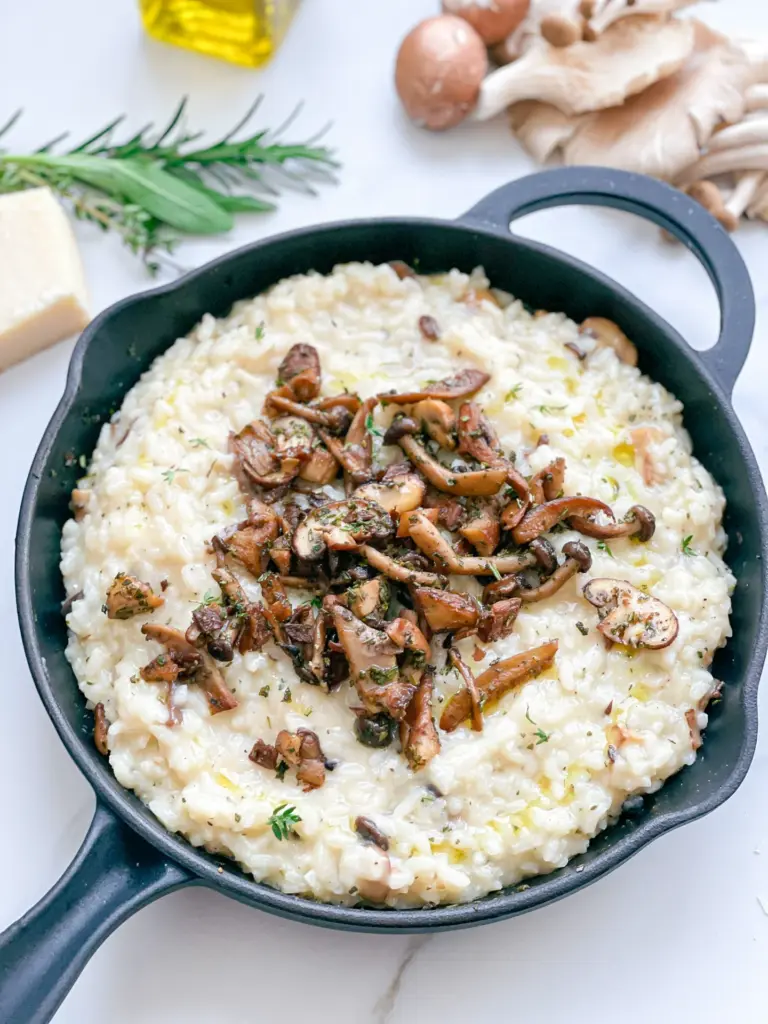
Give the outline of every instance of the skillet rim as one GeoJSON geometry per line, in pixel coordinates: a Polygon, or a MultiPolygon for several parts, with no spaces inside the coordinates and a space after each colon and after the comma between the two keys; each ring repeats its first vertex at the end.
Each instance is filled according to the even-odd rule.
{"type": "Polygon", "coordinates": [[[63,395],[38,446],[22,498],[16,541],[16,596],[22,640],[35,685],[47,712],[70,755],[96,792],[97,800],[157,850],[190,872],[190,884],[203,884],[269,912],[304,922],[361,931],[406,932],[430,931],[488,923],[546,905],[583,888],[610,872],[658,837],[715,809],[727,800],[741,784],[753,759],[757,738],[757,692],[768,643],[768,607],[764,598],[768,580],[768,559],[762,557],[762,598],[758,627],[743,684],[741,699],[744,726],[739,756],[721,786],[687,807],[655,814],[617,838],[586,865],[577,857],[527,890],[511,886],[473,902],[409,909],[379,909],[343,906],[286,894],[247,877],[234,863],[220,860],[166,829],[137,797],[118,783],[108,763],[97,761],[85,738],[69,725],[52,691],[38,640],[29,574],[30,541],[41,477],[52,447],[79,394],[83,368],[92,345],[112,318],[133,307],[194,287],[198,280],[253,251],[267,252],[269,247],[354,228],[373,232],[386,227],[446,230],[504,240],[518,247],[541,253],[610,290],[620,304],[636,307],[663,332],[666,342],[704,378],[738,445],[747,472],[754,485],[753,508],[763,554],[768,550],[768,504],[756,458],[726,391],[708,364],[666,321],[624,287],[591,266],[552,247],[511,234],[497,226],[472,220],[407,217],[349,219],[295,229],[239,247],[171,282],[122,299],[99,314],[85,330],[73,350],[63,395]]]}

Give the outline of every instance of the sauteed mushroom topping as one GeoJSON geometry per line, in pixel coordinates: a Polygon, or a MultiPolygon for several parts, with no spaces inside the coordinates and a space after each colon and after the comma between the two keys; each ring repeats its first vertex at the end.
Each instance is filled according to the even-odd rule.
{"type": "MultiPolygon", "coordinates": [[[[237,479],[244,494],[246,516],[211,538],[219,597],[209,596],[193,611],[185,633],[171,625],[145,624],[141,632],[164,649],[139,673],[146,682],[166,684],[170,726],[181,720],[172,688],[187,682],[205,691],[212,715],[238,706],[222,672],[240,656],[274,644],[289,657],[298,678],[324,690],[323,701],[347,678],[360,703],[352,708],[354,733],[361,744],[374,748],[388,747],[398,726],[402,753],[412,771],[422,770],[440,751],[440,737],[432,714],[436,672],[455,671],[463,685],[443,706],[439,728],[450,733],[468,719],[478,732],[492,703],[551,666],[557,651],[556,639],[493,663],[475,678],[455,643],[470,636],[490,646],[513,634],[521,608],[553,598],[572,577],[591,568],[591,553],[583,542],[567,540],[558,559],[549,532],[569,528],[597,540],[632,536],[647,543],[655,534],[653,512],[636,504],[619,520],[606,503],[586,495],[563,495],[567,461],[560,455],[526,479],[526,454],[505,451],[491,422],[473,397],[490,379],[486,372],[466,367],[447,379],[408,391],[362,398],[352,393],[321,396],[321,365],[313,345],[293,345],[279,365],[277,387],[267,395],[264,419],[256,419],[230,438],[237,479]],[[484,584],[481,600],[471,594],[475,582],[451,585],[451,577],[473,577],[484,584]],[[400,446],[408,461],[386,463],[391,446],[400,446]],[[389,425],[381,431],[373,420],[378,405],[389,425]],[[296,589],[319,595],[296,601],[296,589]]],[[[678,622],[668,607],[621,580],[591,580],[582,593],[598,610],[600,632],[611,642],[658,648],[673,642],[678,622]]],[[[315,732],[283,729],[272,743],[257,738],[249,756],[254,765],[280,773],[293,768],[307,791],[324,784],[327,765],[315,732]]],[[[105,609],[111,619],[150,612],[164,601],[134,577],[119,574],[110,588],[105,609]]],[[[633,348],[616,326],[593,317],[581,329],[630,362],[633,348]]],[[[387,839],[368,818],[356,819],[360,837],[387,850],[387,839]]],[[[439,340],[439,329],[423,316],[419,328],[428,340],[439,340]]],[[[482,661],[489,653],[476,644],[474,659],[482,661]]]]}
{"type": "Polygon", "coordinates": [[[115,577],[107,592],[104,610],[110,619],[124,620],[139,614],[148,614],[164,604],[164,599],[155,593],[149,584],[141,581],[135,576],[124,573],[118,573],[115,577]]]}
{"type": "Polygon", "coordinates": [[[607,578],[592,579],[584,588],[583,595],[598,611],[599,621],[597,628],[607,640],[633,647],[660,649],[670,646],[677,636],[679,627],[677,618],[671,609],[661,601],[645,593],[626,581],[607,578]]]}

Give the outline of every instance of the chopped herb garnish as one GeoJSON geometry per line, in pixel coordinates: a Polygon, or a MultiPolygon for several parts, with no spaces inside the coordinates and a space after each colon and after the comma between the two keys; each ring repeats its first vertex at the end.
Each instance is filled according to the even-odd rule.
{"type": "Polygon", "coordinates": [[[511,401],[518,398],[523,386],[522,381],[513,387],[505,394],[504,399],[505,402],[511,401]]]}
{"type": "Polygon", "coordinates": [[[302,820],[300,816],[295,813],[295,806],[289,806],[284,803],[277,806],[268,820],[268,822],[276,839],[280,841],[287,839],[290,834],[296,834],[293,826],[302,820]]]}
{"type": "Polygon", "coordinates": [[[576,621],[576,627],[582,635],[587,636],[589,631],[582,621],[576,621]]]}
{"type": "Polygon", "coordinates": [[[262,321],[255,329],[254,334],[257,341],[263,340],[265,333],[265,325],[262,321]]]}
{"type": "Polygon", "coordinates": [[[365,428],[372,436],[379,437],[383,437],[383,431],[376,426],[372,415],[370,412],[365,419],[365,428]]]}
{"type": "Polygon", "coordinates": [[[193,438],[190,443],[197,448],[205,447],[203,448],[211,448],[206,439],[202,438],[193,438]]]}
{"type": "Polygon", "coordinates": [[[600,540],[597,544],[597,548],[605,552],[612,558],[614,557],[610,548],[606,541],[600,540]]]}
{"type": "Polygon", "coordinates": [[[202,599],[201,604],[203,606],[208,606],[212,604],[217,602],[218,596],[215,591],[211,590],[206,592],[202,599]]]}
{"type": "Polygon", "coordinates": [[[276,770],[276,777],[282,782],[289,767],[286,761],[282,760],[277,764],[276,770]]]}
{"type": "Polygon", "coordinates": [[[322,609],[322,600],[319,596],[315,596],[311,599],[310,604],[314,609],[322,609]]]}
{"type": "Polygon", "coordinates": [[[284,693],[282,698],[282,702],[290,703],[292,701],[292,697],[290,687],[287,687],[284,693]]]}
{"type": "Polygon", "coordinates": [[[169,484],[173,483],[174,480],[177,473],[188,472],[188,470],[181,468],[176,467],[172,467],[161,474],[163,479],[169,484]]]}
{"type": "Polygon", "coordinates": [[[689,535],[683,539],[681,546],[682,554],[689,556],[694,556],[698,553],[690,546],[694,535],[689,535]]]}
{"type": "Polygon", "coordinates": [[[270,690],[270,686],[271,685],[267,684],[261,688],[260,687],[259,694],[260,696],[266,698],[269,694],[270,690]]]}
{"type": "Polygon", "coordinates": [[[535,726],[536,730],[534,735],[536,736],[536,746],[549,741],[552,733],[548,734],[537,725],[530,716],[529,709],[526,709],[526,713],[525,717],[529,721],[531,725],[535,726]]]}
{"type": "Polygon", "coordinates": [[[487,566],[489,570],[498,582],[503,578],[497,567],[493,563],[489,562],[487,566]]]}
{"type": "Polygon", "coordinates": [[[556,406],[540,405],[536,408],[543,414],[550,414],[559,411],[564,411],[567,407],[566,405],[560,406],[556,406]]]}

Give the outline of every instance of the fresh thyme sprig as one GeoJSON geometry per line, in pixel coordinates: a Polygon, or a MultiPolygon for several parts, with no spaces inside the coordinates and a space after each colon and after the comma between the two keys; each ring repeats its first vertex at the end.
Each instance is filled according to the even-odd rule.
{"type": "Polygon", "coordinates": [[[295,832],[294,824],[301,822],[301,817],[295,813],[295,806],[282,803],[275,808],[267,823],[270,825],[275,838],[281,841],[288,838],[289,835],[295,832]]]}
{"type": "MultiPolygon", "coordinates": [[[[229,231],[237,213],[272,211],[276,205],[262,194],[277,196],[282,188],[297,188],[314,195],[313,182],[334,181],[332,172],[337,166],[330,148],[316,144],[323,133],[303,143],[284,143],[280,139],[301,108],[273,133],[263,129],[237,138],[254,116],[261,99],[256,101],[236,126],[220,139],[206,146],[200,141],[202,133],[188,131],[184,126],[187,98],[183,99],[165,128],[157,132],[151,123],[123,142],[113,142],[113,135],[125,117],[118,117],[78,145],[62,153],[54,150],[67,136],[66,132],[29,154],[16,154],[0,149],[0,194],[47,186],[66,200],[77,218],[90,221],[105,231],[115,231],[133,252],[141,255],[152,272],[158,268],[154,254],[171,251],[183,235],[216,234],[229,231]]],[[[22,114],[19,110],[0,130],[0,139],[8,133],[22,114]]]]}

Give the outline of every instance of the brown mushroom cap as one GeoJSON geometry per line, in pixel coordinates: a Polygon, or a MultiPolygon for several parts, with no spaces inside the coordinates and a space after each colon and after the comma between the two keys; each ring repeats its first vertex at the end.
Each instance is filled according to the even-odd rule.
{"type": "Polygon", "coordinates": [[[679,629],[678,619],[672,610],[660,600],[639,590],[627,581],[609,578],[596,578],[589,581],[582,591],[584,598],[597,608],[600,621],[597,628],[609,640],[634,647],[661,649],[668,647],[677,637],[679,629]]]}
{"type": "Polygon", "coordinates": [[[488,68],[488,59],[483,39],[464,19],[451,15],[443,15],[422,21],[405,38],[398,53],[395,72],[396,89],[407,114],[415,123],[432,130],[444,130],[459,124],[475,108],[481,84],[488,68]]]}
{"type": "Polygon", "coordinates": [[[475,0],[443,0],[442,4],[443,12],[461,17],[472,26],[487,46],[499,43],[516,30],[528,14],[531,0],[493,0],[489,3],[475,0]]]}

